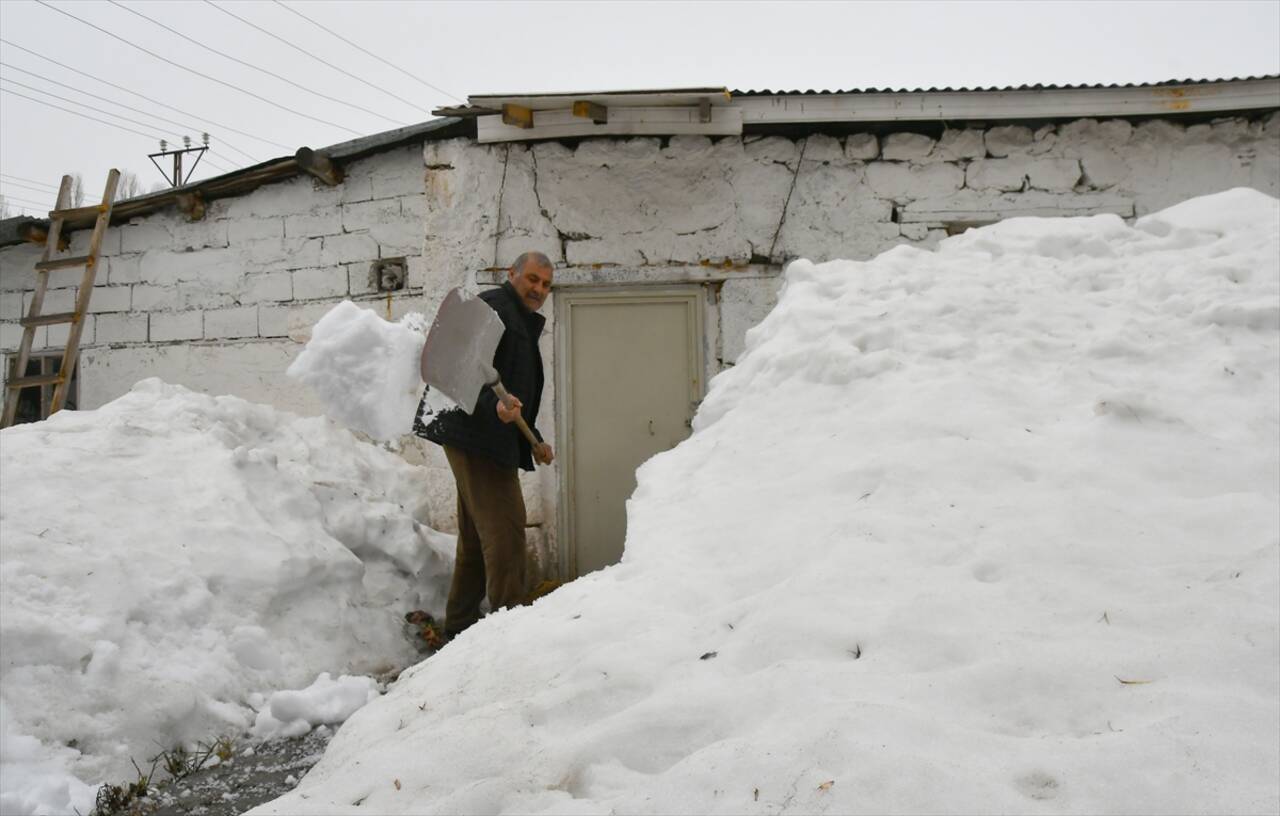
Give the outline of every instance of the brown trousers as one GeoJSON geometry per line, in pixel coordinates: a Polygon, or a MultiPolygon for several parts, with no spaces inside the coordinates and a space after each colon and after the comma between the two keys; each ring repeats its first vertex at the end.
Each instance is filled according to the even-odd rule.
{"type": "Polygon", "coordinates": [[[446,609],[445,631],[448,636],[456,635],[479,620],[481,603],[487,593],[491,610],[520,605],[525,600],[525,531],[526,511],[516,469],[504,466],[485,456],[446,446],[444,450],[457,484],[458,532],[455,567],[446,609]]]}

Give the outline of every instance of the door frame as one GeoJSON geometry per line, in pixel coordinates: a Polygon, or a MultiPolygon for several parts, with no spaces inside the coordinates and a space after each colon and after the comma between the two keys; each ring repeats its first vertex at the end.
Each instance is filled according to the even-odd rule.
{"type": "Polygon", "coordinates": [[[572,314],[574,305],[621,303],[628,304],[653,303],[684,303],[693,317],[689,322],[689,366],[695,377],[692,387],[695,403],[704,397],[706,386],[706,341],[705,328],[706,290],[702,284],[678,284],[674,285],[633,285],[574,287],[556,292],[554,338],[555,346],[556,424],[559,499],[556,509],[558,564],[561,581],[577,579],[577,544],[574,527],[573,423],[571,346],[572,340],[572,314]]]}

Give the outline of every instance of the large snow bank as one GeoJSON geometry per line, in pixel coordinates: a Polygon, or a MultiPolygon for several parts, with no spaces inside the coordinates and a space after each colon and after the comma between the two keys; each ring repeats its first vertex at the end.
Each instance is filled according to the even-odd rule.
{"type": "Polygon", "coordinates": [[[715,379],[689,441],[643,465],[631,503],[624,563],[573,582],[530,607],[491,615],[352,717],[298,789],[255,813],[1275,812],[1280,805],[1280,331],[1280,203],[1257,192],[1237,190],[1186,204],[1128,225],[1113,215],[1071,220],[1017,219],[948,239],[933,253],[900,247],[866,263],[793,263],[777,308],[751,333],[740,365],[715,379]]]}
{"type": "Polygon", "coordinates": [[[366,675],[402,665],[415,657],[399,617],[409,608],[441,608],[452,557],[452,539],[426,527],[425,472],[319,418],[303,418],[231,397],[210,397],[149,379],[98,411],[62,412],[46,421],[0,432],[0,766],[0,813],[88,811],[90,788],[65,773],[69,768],[84,782],[121,781],[132,774],[131,756],[141,762],[161,749],[242,731],[255,722],[252,696],[309,685],[325,669],[366,675]]]}

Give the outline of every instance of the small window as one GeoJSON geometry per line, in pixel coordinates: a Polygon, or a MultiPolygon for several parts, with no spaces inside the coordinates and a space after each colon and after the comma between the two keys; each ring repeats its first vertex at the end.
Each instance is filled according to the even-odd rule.
{"type": "MultiPolygon", "coordinates": [[[[14,424],[39,421],[48,417],[56,385],[33,386],[21,389],[17,396],[18,402],[14,424]]],[[[28,359],[26,376],[37,376],[55,374],[60,370],[62,359],[62,352],[40,353],[33,352],[28,359]]],[[[75,410],[78,403],[78,389],[79,367],[78,364],[73,372],[63,409],[75,410]]],[[[10,355],[7,360],[8,378],[13,379],[18,355],[10,355]]],[[[7,390],[6,399],[12,398],[13,392],[7,390]]]]}

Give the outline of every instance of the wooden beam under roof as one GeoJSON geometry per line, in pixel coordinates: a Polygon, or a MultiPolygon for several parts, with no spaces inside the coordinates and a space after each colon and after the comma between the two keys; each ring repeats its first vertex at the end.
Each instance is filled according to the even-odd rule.
{"type": "Polygon", "coordinates": [[[584,137],[608,135],[621,136],[651,135],[656,136],[679,135],[699,135],[714,136],[737,135],[742,132],[741,112],[735,107],[711,106],[711,121],[703,122],[699,105],[678,107],[622,107],[609,110],[608,123],[600,124],[574,115],[571,109],[538,110],[534,127],[523,128],[505,124],[501,116],[482,116],[477,119],[477,142],[482,143],[584,137]]]}
{"type": "Polygon", "coordinates": [[[607,107],[590,101],[574,101],[572,108],[572,112],[574,116],[581,118],[589,119],[596,124],[606,124],[608,121],[608,111],[607,107]]]}
{"type": "Polygon", "coordinates": [[[535,111],[569,109],[574,101],[587,101],[613,109],[621,107],[682,107],[696,105],[704,98],[713,106],[729,105],[732,101],[729,91],[725,88],[688,88],[682,89],[615,91],[597,91],[539,94],[472,95],[468,97],[469,105],[478,108],[492,108],[499,109],[508,104],[520,105],[535,111]]]}
{"type": "Polygon", "coordinates": [[[295,155],[295,160],[299,169],[330,186],[335,186],[343,181],[343,171],[323,153],[304,146],[298,149],[295,155]]]}
{"type": "Polygon", "coordinates": [[[502,105],[500,118],[504,124],[523,129],[529,129],[534,127],[533,110],[528,107],[511,103],[502,105]]]}

